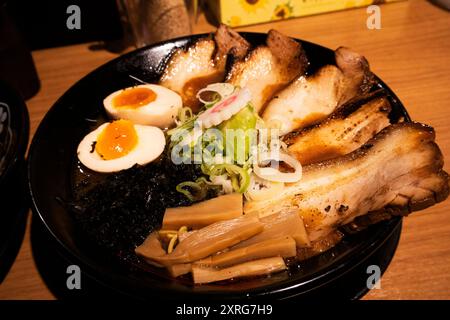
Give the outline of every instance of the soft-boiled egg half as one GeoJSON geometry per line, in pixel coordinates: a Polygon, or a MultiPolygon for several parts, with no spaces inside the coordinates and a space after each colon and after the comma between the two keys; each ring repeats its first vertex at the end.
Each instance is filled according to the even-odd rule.
{"type": "Polygon", "coordinates": [[[156,126],[163,129],[170,127],[173,123],[182,105],[182,98],[175,92],[162,86],[150,84],[144,84],[120,90],[113,93],[104,99],[104,106],[109,116],[115,119],[126,119],[131,121],[136,124],[156,126]]]}
{"type": "Polygon", "coordinates": [[[79,145],[77,150],[78,158],[82,164],[92,170],[99,172],[114,172],[130,168],[135,164],[144,165],[154,160],[164,151],[165,145],[165,137],[163,131],[157,127],[151,126],[136,125],[128,120],[117,120],[112,122],[103,124],[99,127],[85,136],[79,145]]]}

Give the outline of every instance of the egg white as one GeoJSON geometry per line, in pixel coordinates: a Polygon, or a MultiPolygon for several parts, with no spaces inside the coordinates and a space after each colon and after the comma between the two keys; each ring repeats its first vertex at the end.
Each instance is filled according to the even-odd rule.
{"type": "Polygon", "coordinates": [[[105,98],[103,104],[109,116],[114,119],[124,119],[129,120],[136,124],[156,126],[163,129],[170,127],[174,122],[179,110],[182,106],[182,98],[175,92],[162,86],[150,84],[146,84],[133,87],[134,88],[145,87],[150,89],[156,93],[156,99],[148,104],[135,108],[130,108],[122,107],[116,108],[113,104],[113,99],[125,90],[130,89],[128,88],[116,91],[105,98]]]}
{"type": "Polygon", "coordinates": [[[163,131],[156,127],[150,126],[134,125],[138,138],[137,146],[127,154],[119,158],[109,160],[105,160],[93,149],[93,145],[97,140],[100,134],[109,123],[105,123],[93,131],[86,135],[79,145],[77,151],[78,158],[83,165],[94,171],[107,173],[108,172],[115,172],[130,168],[136,164],[143,165],[155,160],[164,150],[165,146],[165,137],[163,131]]]}

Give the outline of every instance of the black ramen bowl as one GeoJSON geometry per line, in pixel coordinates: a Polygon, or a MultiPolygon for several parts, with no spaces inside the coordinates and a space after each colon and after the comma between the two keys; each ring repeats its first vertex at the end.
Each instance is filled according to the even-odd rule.
{"type": "MultiPolygon", "coordinates": [[[[104,285],[107,290],[119,292],[134,298],[145,299],[151,298],[209,300],[265,298],[273,299],[330,297],[348,299],[357,298],[368,291],[369,265],[377,265],[383,273],[395,252],[401,229],[401,218],[397,218],[374,225],[356,234],[347,236],[331,250],[300,263],[297,268],[267,277],[236,281],[226,284],[194,285],[190,282],[171,278],[159,269],[128,267],[126,262],[119,262],[86,238],[70,211],[59,199],[71,199],[75,193],[72,178],[73,169],[77,162],[76,151],[79,142],[92,128],[92,120],[104,117],[102,100],[112,92],[138,83],[133,77],[149,82],[157,81],[161,71],[161,66],[174,48],[185,46],[202,35],[176,39],[128,53],[102,66],[79,81],[60,98],[47,114],[37,130],[30,149],[28,169],[29,183],[34,210],[39,216],[68,259],[79,266],[84,274],[104,285]]],[[[311,62],[311,71],[327,63],[334,63],[334,51],[308,42],[301,41],[311,62]]],[[[377,88],[384,88],[390,97],[393,108],[391,118],[394,122],[401,118],[409,120],[406,110],[390,89],[378,78],[377,88]]],[[[264,43],[266,35],[257,33],[242,33],[244,37],[255,46],[264,43]]]]}
{"type": "Polygon", "coordinates": [[[24,158],[27,147],[29,134],[29,121],[27,109],[21,97],[11,88],[2,82],[0,82],[0,282],[8,271],[10,266],[14,259],[23,237],[24,225],[25,227],[24,218],[28,205],[27,199],[25,162],[24,158]]]}

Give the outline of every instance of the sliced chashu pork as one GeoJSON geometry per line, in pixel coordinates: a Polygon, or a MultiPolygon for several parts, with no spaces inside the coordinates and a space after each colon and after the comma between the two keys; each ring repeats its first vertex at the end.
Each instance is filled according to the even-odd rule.
{"type": "Polygon", "coordinates": [[[260,46],[251,51],[245,59],[234,63],[231,68],[226,81],[236,86],[245,87],[249,89],[252,95],[252,102],[253,106],[258,112],[262,111],[267,101],[269,101],[276,92],[284,87],[295,78],[303,75],[306,71],[308,64],[306,55],[300,43],[282,34],[275,30],[270,30],[267,38],[266,45],[260,46]]]}
{"type": "Polygon", "coordinates": [[[224,82],[226,65],[228,54],[237,60],[244,58],[250,48],[250,44],[236,32],[222,24],[217,30],[213,38],[209,37],[200,39],[190,45],[187,49],[179,48],[175,50],[166,65],[160,80],[159,84],[177,92],[181,95],[184,105],[191,107],[194,112],[198,110],[200,103],[196,97],[197,92],[209,84],[217,82],[224,82]]]}
{"type": "Polygon", "coordinates": [[[264,215],[273,212],[281,212],[298,208],[298,213],[302,216],[310,241],[318,241],[340,226],[350,223],[357,217],[374,211],[387,210],[391,213],[403,214],[422,209],[446,198],[449,192],[449,177],[443,169],[443,158],[438,146],[434,141],[435,135],[431,127],[417,123],[399,123],[387,127],[359,149],[347,155],[323,162],[303,167],[303,177],[299,182],[287,185],[279,195],[263,201],[255,201],[247,202],[244,207],[246,214],[256,213],[264,215]]]}
{"type": "Polygon", "coordinates": [[[368,92],[372,85],[372,81],[373,77],[366,59],[359,54],[354,52],[347,48],[342,47],[335,50],[335,55],[336,65],[326,65],[319,69],[316,73],[306,76],[301,76],[291,83],[288,87],[277,93],[275,97],[269,102],[263,114],[263,118],[268,125],[281,128],[281,134],[286,134],[294,130],[306,127],[319,122],[326,118],[340,106],[352,99],[368,92]]]}
{"type": "Polygon", "coordinates": [[[299,160],[302,165],[305,165],[330,159],[347,154],[357,149],[375,135],[390,124],[389,115],[391,110],[391,106],[386,96],[372,98],[365,102],[359,102],[346,105],[336,111],[328,118],[322,122],[311,127],[288,134],[284,139],[288,146],[289,153],[293,155],[299,160]]]}

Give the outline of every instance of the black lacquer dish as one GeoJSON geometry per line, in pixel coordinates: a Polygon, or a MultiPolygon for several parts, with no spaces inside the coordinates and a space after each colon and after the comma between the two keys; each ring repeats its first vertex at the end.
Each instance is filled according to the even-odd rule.
{"type": "MultiPolygon", "coordinates": [[[[39,216],[67,259],[80,266],[84,273],[104,285],[106,289],[140,299],[160,298],[175,299],[200,299],[204,300],[262,298],[276,299],[329,297],[347,299],[360,298],[367,290],[368,266],[375,264],[385,271],[395,251],[401,230],[401,218],[395,218],[372,226],[356,234],[347,236],[331,250],[303,262],[295,269],[268,277],[238,281],[227,285],[215,284],[195,286],[185,281],[171,279],[157,270],[144,270],[119,262],[86,241],[77,226],[71,213],[58,199],[70,199],[74,192],[71,176],[76,160],[76,151],[79,141],[93,126],[87,119],[95,119],[102,116],[102,101],[110,92],[137,84],[130,75],[148,82],[156,81],[160,75],[158,67],[173,49],[188,44],[202,35],[181,38],[137,50],[122,56],[102,66],[79,81],[58,100],[45,117],[37,131],[30,150],[28,167],[29,183],[34,210],[39,216]]],[[[313,69],[333,61],[333,51],[318,45],[302,41],[313,69]]],[[[390,96],[392,107],[391,118],[395,121],[401,118],[409,122],[409,115],[394,93],[378,78],[377,86],[383,88],[390,96]]],[[[254,45],[264,43],[266,34],[242,33],[244,37],[254,45]]]]}

